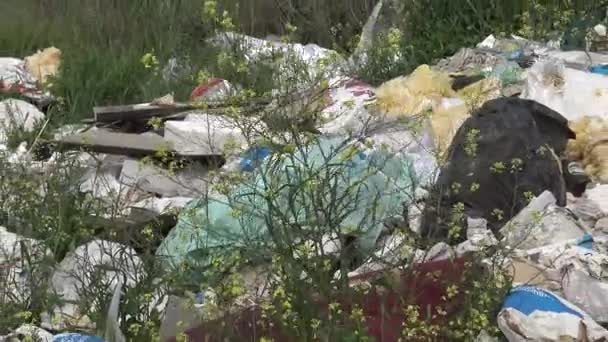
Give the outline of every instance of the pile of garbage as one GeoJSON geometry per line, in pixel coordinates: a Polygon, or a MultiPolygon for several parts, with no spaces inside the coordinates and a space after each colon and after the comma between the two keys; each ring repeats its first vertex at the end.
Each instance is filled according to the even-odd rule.
{"type": "MultiPolygon", "coordinates": [[[[154,253],[168,270],[180,270],[185,265],[198,271],[210,265],[212,257],[228,256],[238,251],[268,252],[276,241],[268,222],[273,216],[264,193],[278,184],[275,206],[297,203],[282,219],[301,227],[330,225],[307,217],[307,208],[323,203],[349,211],[341,220],[337,238],[327,231],[325,246],[334,253],[354,245],[362,259],[347,275],[353,285],[389,268],[381,259],[400,264],[405,238],[387,223],[395,220],[429,244],[426,249],[412,249],[409,262],[424,272],[445,271],[446,277],[454,276],[453,262],[461,262],[472,253],[497,245],[511,252],[503,267],[512,267],[515,286],[509,293],[498,316],[499,327],[509,341],[567,339],[597,341],[608,339],[608,331],[599,324],[608,324],[608,284],[603,278],[608,266],[608,108],[608,78],[601,67],[608,64],[608,56],[597,52],[568,51],[515,36],[505,40],[490,36],[474,48],[466,48],[432,66],[422,64],[409,75],[390,80],[375,88],[340,71],[347,60],[338,58],[320,72],[329,80],[321,95],[320,116],[315,128],[317,139],[288,138],[303,145],[288,158],[278,144],[258,144],[242,129],[246,125],[255,138],[269,129],[260,112],[283,107],[272,101],[261,101],[240,108],[250,114],[240,119],[227,115],[222,102],[239,90],[227,80],[213,78],[195,89],[189,102],[179,103],[170,96],[139,104],[94,108],[89,127],[66,127],[51,141],[56,153],[75,150],[85,172],[77,190],[112,204],[120,201],[122,208],[102,218],[140,225],[177,210],[177,217],[154,253]],[[336,184],[326,198],[313,198],[291,191],[302,182],[302,170],[318,176],[318,183],[336,184]],[[185,162],[186,166],[172,171],[144,160],[157,157],[159,150],[185,162]],[[227,192],[219,189],[221,177],[237,173],[242,179],[227,192]],[[152,117],[163,121],[162,130],[147,124],[152,117]],[[344,236],[352,236],[351,246],[341,245],[344,236]],[[328,167],[338,176],[322,176],[328,167]],[[376,209],[373,221],[367,216],[376,209]],[[455,219],[454,207],[461,207],[455,219]],[[208,102],[203,109],[196,103],[208,102]]],[[[61,341],[62,332],[96,330],[94,323],[76,305],[84,290],[100,279],[113,296],[106,339],[122,340],[117,315],[122,289],[136,286],[144,276],[138,247],[99,239],[73,249],[57,266],[50,283],[60,301],[41,317],[41,328],[24,325],[1,340],[41,334],[46,341],[61,341]]],[[[0,150],[7,151],[7,135],[15,126],[32,131],[37,122],[46,120],[41,101],[46,95],[40,86],[57,71],[61,52],[52,48],[24,60],[0,58],[1,90],[16,91],[34,103],[13,99],[0,102],[0,150]]],[[[4,289],[0,302],[28,301],[27,266],[21,257],[25,249],[31,258],[42,258],[50,254],[39,243],[0,227],[0,240],[5,251],[0,257],[0,266],[15,285],[4,289]]],[[[185,299],[166,295],[156,309],[164,313],[161,338],[171,340],[182,331],[199,341],[212,336],[213,322],[200,325],[197,313],[214,294],[202,293],[195,308],[186,308],[185,299]]],[[[293,53],[315,70],[332,52],[314,45],[284,44],[231,34],[216,41],[222,44],[237,38],[248,43],[251,62],[270,49],[293,53]]],[[[380,301],[373,299],[364,308],[370,335],[397,338],[404,317],[390,317],[387,332],[377,326],[380,301]]],[[[420,307],[437,306],[433,284],[421,286],[420,307]]],[[[11,164],[34,160],[25,144],[7,158],[11,164]]],[[[256,292],[263,286],[255,275],[247,274],[246,292],[256,292]]],[[[244,337],[251,337],[256,324],[243,324],[238,331],[244,337]]],[[[55,161],[54,155],[40,162],[40,171],[55,161]]],[[[245,307],[241,318],[256,309],[254,304],[245,307]]],[[[416,281],[403,278],[405,289],[416,281]]]]}

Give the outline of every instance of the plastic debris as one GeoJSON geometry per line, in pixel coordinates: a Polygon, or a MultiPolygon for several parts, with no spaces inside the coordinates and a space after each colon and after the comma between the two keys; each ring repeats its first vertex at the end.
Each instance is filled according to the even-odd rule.
{"type": "MultiPolygon", "coordinates": [[[[524,194],[540,195],[545,189],[550,191],[558,198],[557,205],[566,206],[566,190],[561,169],[561,162],[556,155],[562,154],[568,140],[574,136],[567,126],[567,120],[548,108],[532,101],[513,98],[499,98],[487,102],[467,119],[457,132],[449,148],[449,158],[446,164],[440,171],[437,183],[433,187],[425,208],[422,223],[422,234],[439,238],[446,237],[449,230],[449,224],[454,216],[454,206],[460,203],[466,203],[462,212],[470,217],[481,217],[488,220],[488,227],[495,233],[516,214],[528,204],[529,199],[524,194]],[[532,154],[527,151],[537,151],[532,154]]],[[[464,241],[464,234],[460,234],[457,243],[464,241]]],[[[466,229],[466,222],[459,222],[466,229]]]]}
{"type": "Polygon", "coordinates": [[[501,330],[510,342],[531,341],[563,341],[564,339],[578,341],[601,341],[608,338],[608,331],[603,328],[581,309],[549,291],[535,287],[521,286],[513,289],[508,295],[498,316],[498,324],[501,330]]]}
{"type": "Polygon", "coordinates": [[[331,81],[328,95],[329,99],[328,105],[322,109],[321,113],[324,124],[318,129],[323,133],[329,135],[355,135],[362,132],[370,120],[370,115],[366,106],[371,100],[375,98],[375,91],[373,87],[361,81],[348,78],[338,78],[331,81]]]}
{"type": "Polygon", "coordinates": [[[606,64],[601,64],[597,65],[592,65],[590,69],[590,72],[603,75],[608,76],[608,65],[606,64]]]}
{"type": "Polygon", "coordinates": [[[60,334],[53,336],[53,342],[105,342],[102,338],[95,336],[79,334],[80,333],[62,333],[64,334],[60,334]]]}
{"type": "MultiPolygon", "coordinates": [[[[335,51],[323,48],[315,44],[310,44],[304,45],[296,43],[292,44],[265,40],[232,32],[225,32],[217,35],[211,38],[210,42],[225,49],[229,49],[235,46],[244,51],[247,62],[253,64],[258,63],[269,62],[274,64],[282,71],[275,79],[275,89],[282,89],[288,86],[293,87],[293,77],[304,68],[306,70],[310,80],[316,80],[320,77],[331,78],[340,74],[339,67],[346,61],[335,51]],[[274,58],[278,55],[282,56],[278,60],[274,58]]],[[[301,82],[298,85],[304,89],[308,86],[307,82],[301,82]]]]}
{"type": "Polygon", "coordinates": [[[15,58],[6,58],[0,57],[0,93],[17,94],[30,99],[40,106],[46,105],[54,101],[54,99],[50,93],[41,89],[39,84],[34,76],[28,72],[25,66],[25,61],[15,58]]]}
{"type": "Polygon", "coordinates": [[[608,96],[608,78],[603,75],[594,74],[565,67],[563,63],[555,60],[547,60],[536,63],[528,72],[527,82],[522,98],[534,100],[558,112],[571,121],[575,121],[587,116],[603,118],[607,118],[608,96]]]}
{"type": "Polygon", "coordinates": [[[401,77],[388,81],[383,84],[376,90],[377,106],[381,113],[385,113],[392,116],[413,116],[418,115],[433,108],[433,104],[445,97],[456,97],[456,93],[452,89],[450,79],[448,75],[440,72],[432,71],[428,65],[421,65],[414,70],[408,77],[401,77]]]}
{"type": "Polygon", "coordinates": [[[62,51],[54,47],[50,47],[43,50],[40,50],[34,54],[25,58],[25,67],[27,71],[37,79],[40,83],[45,84],[49,81],[49,78],[57,75],[61,62],[62,51]]]}
{"type": "Polygon", "coordinates": [[[205,114],[192,113],[187,115],[185,121],[167,121],[165,124],[165,133],[164,138],[173,144],[174,148],[182,155],[193,155],[200,154],[213,155],[230,154],[244,150],[247,146],[247,139],[244,135],[239,122],[224,116],[220,116],[205,114]]]}
{"type": "Polygon", "coordinates": [[[581,162],[587,175],[593,180],[602,183],[608,183],[608,118],[592,117],[587,116],[575,121],[570,124],[573,130],[576,134],[576,140],[571,140],[568,144],[567,155],[570,160],[575,160],[581,162]]]}
{"type": "MultiPolygon", "coordinates": [[[[255,171],[251,180],[240,185],[227,196],[212,193],[208,199],[204,197],[191,203],[180,217],[178,224],[167,237],[157,251],[157,255],[167,259],[169,265],[178,265],[187,260],[191,261],[193,265],[206,264],[209,253],[227,253],[239,249],[253,248],[257,251],[265,250],[270,242],[264,218],[268,215],[266,207],[261,205],[261,192],[265,192],[270,182],[281,184],[288,184],[301,181],[291,171],[306,161],[307,165],[314,170],[324,164],[327,157],[336,162],[334,167],[342,169],[337,189],[338,193],[360,179],[365,184],[357,191],[359,200],[343,202],[353,209],[340,223],[340,227],[359,227],[353,234],[357,235],[357,246],[363,251],[372,251],[380,234],[384,229],[383,220],[401,214],[403,210],[403,204],[410,200],[406,190],[416,184],[416,175],[412,173],[409,160],[380,151],[360,149],[337,138],[323,138],[317,143],[313,143],[302,151],[296,151],[294,157],[277,160],[275,156],[267,158],[262,165],[255,171]],[[373,204],[374,208],[381,207],[374,220],[367,219],[366,208],[373,204]],[[373,171],[371,176],[365,174],[371,166],[373,171]],[[240,214],[235,217],[235,210],[240,214]]],[[[305,207],[310,200],[303,192],[295,195],[302,198],[294,201],[305,207]]],[[[289,196],[289,187],[285,185],[277,195],[280,201],[289,196]]],[[[293,213],[298,214],[289,220],[299,220],[305,211],[296,209],[293,213]]]]}
{"type": "Polygon", "coordinates": [[[497,41],[494,35],[491,34],[478,44],[477,45],[478,48],[486,48],[493,49],[495,46],[497,42],[497,41]]]}
{"type": "Polygon", "coordinates": [[[197,86],[192,92],[190,96],[190,101],[197,102],[215,102],[223,100],[227,98],[235,92],[235,87],[227,81],[223,79],[216,78],[212,78],[197,86]]]}

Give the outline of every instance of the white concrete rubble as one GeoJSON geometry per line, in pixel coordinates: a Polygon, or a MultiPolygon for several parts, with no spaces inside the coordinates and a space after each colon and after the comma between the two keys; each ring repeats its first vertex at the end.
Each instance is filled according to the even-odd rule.
{"type": "Polygon", "coordinates": [[[26,238],[14,233],[8,232],[5,228],[0,226],[0,277],[3,285],[0,291],[0,304],[7,305],[10,303],[21,304],[27,303],[32,290],[30,287],[31,283],[29,278],[32,272],[35,272],[39,262],[51,252],[44,248],[42,242],[32,239],[26,238]],[[25,256],[29,256],[30,264],[25,256]]]}
{"type": "Polygon", "coordinates": [[[572,239],[576,239],[584,235],[585,231],[571,215],[568,215],[567,209],[556,206],[556,200],[551,192],[546,191],[532,200],[529,205],[525,208],[506,224],[500,231],[508,245],[513,248],[520,249],[530,249],[572,239]]]}
{"type": "Polygon", "coordinates": [[[608,184],[600,184],[602,185],[597,185],[593,188],[586,191],[584,196],[597,205],[603,217],[608,216],[608,184]]]}
{"type": "Polygon", "coordinates": [[[0,102],[0,143],[4,143],[6,140],[11,130],[18,129],[22,129],[26,131],[32,131],[37,123],[45,119],[45,115],[35,106],[23,100],[12,99],[8,99],[0,102]]]}
{"type": "Polygon", "coordinates": [[[158,194],[164,197],[197,197],[206,192],[208,187],[207,171],[202,165],[192,165],[173,173],[150,164],[143,164],[136,160],[129,159],[124,162],[119,180],[120,184],[126,185],[130,187],[149,192],[158,194]]]}
{"type": "Polygon", "coordinates": [[[42,328],[58,331],[76,327],[91,329],[95,328],[93,322],[86,316],[86,312],[81,312],[78,305],[83,299],[90,298],[87,292],[94,288],[105,290],[112,294],[116,286],[120,283],[127,287],[133,287],[144,277],[142,263],[137,254],[132,248],[121,245],[117,243],[100,240],[95,240],[79,247],[74,251],[68,254],[61,262],[52,277],[52,291],[60,298],[61,304],[53,308],[51,316],[46,312],[41,315],[42,328]]]}
{"type": "Polygon", "coordinates": [[[53,342],[53,335],[45,330],[30,324],[23,324],[13,332],[9,334],[4,336],[0,336],[0,341],[5,342],[31,341],[42,342],[53,342]]]}

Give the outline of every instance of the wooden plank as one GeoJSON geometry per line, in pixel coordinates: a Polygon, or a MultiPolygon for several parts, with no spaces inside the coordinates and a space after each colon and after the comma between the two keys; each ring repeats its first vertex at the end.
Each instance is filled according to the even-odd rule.
{"type": "Polygon", "coordinates": [[[155,134],[134,134],[110,132],[102,129],[95,130],[68,136],[50,142],[57,151],[80,150],[84,150],[89,152],[128,156],[138,158],[149,156],[154,156],[159,150],[163,149],[172,154],[176,159],[184,161],[196,161],[212,167],[220,167],[226,162],[222,154],[207,154],[183,155],[174,150],[172,143],[160,136],[155,134]]]}
{"type": "MultiPolygon", "coordinates": [[[[93,108],[94,116],[94,121],[98,123],[111,123],[119,121],[145,121],[155,117],[163,119],[169,117],[172,119],[179,119],[181,113],[199,108],[192,103],[186,103],[178,102],[171,105],[156,105],[152,103],[144,103],[128,105],[106,106],[98,106],[93,108]]],[[[246,113],[255,111],[263,108],[274,100],[278,100],[278,103],[289,103],[311,97],[321,96],[324,92],[315,88],[311,88],[277,97],[266,96],[253,99],[249,99],[244,103],[212,102],[207,102],[203,111],[210,114],[221,114],[225,112],[229,109],[246,113]]]]}
{"type": "Polygon", "coordinates": [[[143,157],[155,154],[161,149],[173,151],[172,144],[161,137],[157,135],[145,135],[118,133],[98,129],[83,133],[67,136],[52,142],[56,143],[59,150],[66,150],[83,149],[92,152],[111,154],[126,155],[136,157],[143,157]]]}
{"type": "Polygon", "coordinates": [[[189,104],[183,103],[179,103],[169,106],[155,105],[148,103],[143,103],[143,104],[111,106],[102,106],[94,107],[94,120],[99,123],[109,123],[117,121],[145,121],[155,117],[163,117],[190,110],[195,109],[195,107],[189,104]]]}

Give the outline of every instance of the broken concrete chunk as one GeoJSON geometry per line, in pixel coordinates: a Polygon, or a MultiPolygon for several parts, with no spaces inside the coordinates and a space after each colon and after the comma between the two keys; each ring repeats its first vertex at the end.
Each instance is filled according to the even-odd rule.
{"type": "Polygon", "coordinates": [[[191,197],[197,197],[205,193],[208,187],[207,169],[199,164],[191,164],[182,169],[178,170],[173,173],[150,164],[144,164],[134,160],[126,160],[123,165],[122,172],[119,179],[120,183],[148,192],[159,194],[165,197],[174,197],[178,196],[191,197]]]}
{"type": "Polygon", "coordinates": [[[468,241],[472,243],[475,246],[483,247],[488,246],[494,245],[498,243],[493,233],[488,229],[487,224],[487,220],[480,218],[472,218],[468,217],[467,220],[467,232],[466,232],[468,241]]]}
{"type": "Polygon", "coordinates": [[[93,197],[103,199],[113,199],[118,197],[122,193],[128,189],[118,181],[117,177],[109,171],[90,170],[92,171],[83,177],[80,187],[80,191],[84,193],[91,193],[93,197]]]}
{"type": "Polygon", "coordinates": [[[0,102],[0,143],[5,143],[11,131],[17,129],[21,129],[29,132],[33,130],[38,122],[44,120],[45,116],[37,107],[23,100],[12,99],[8,99],[0,102]]]}
{"type": "Polygon", "coordinates": [[[33,289],[31,288],[32,284],[30,277],[45,256],[50,254],[50,251],[46,250],[40,241],[29,239],[7,231],[6,228],[0,226],[0,277],[3,285],[0,291],[0,305],[9,305],[9,303],[25,304],[29,299],[30,294],[33,289]]]}
{"type": "Polygon", "coordinates": [[[555,205],[556,199],[549,191],[545,191],[539,196],[533,199],[528,206],[519,213],[503,227],[500,231],[509,246],[519,249],[530,249],[546,245],[579,238],[585,234],[585,230],[579,225],[574,217],[564,208],[559,207],[555,205]]]}
{"type": "MultiPolygon", "coordinates": [[[[112,294],[120,279],[126,287],[131,287],[138,283],[144,275],[141,261],[133,249],[116,243],[100,240],[94,240],[70,253],[62,260],[52,277],[52,290],[60,299],[60,304],[53,308],[51,317],[47,312],[42,314],[41,319],[43,328],[56,331],[75,328],[96,329],[86,312],[81,312],[78,304],[85,298],[89,298],[93,295],[87,292],[94,288],[106,290],[108,294],[112,294]]],[[[93,306],[89,310],[96,310],[93,306]]]]}
{"type": "Polygon", "coordinates": [[[0,336],[0,341],[7,342],[32,341],[41,342],[53,342],[53,335],[47,331],[33,325],[29,324],[23,324],[13,332],[9,334],[4,336],[0,336]]]}
{"type": "Polygon", "coordinates": [[[225,117],[205,114],[189,114],[184,121],[169,121],[165,123],[165,139],[173,144],[176,151],[181,155],[214,155],[228,153],[235,149],[241,149],[246,147],[247,142],[240,128],[236,122],[225,117]]]}

